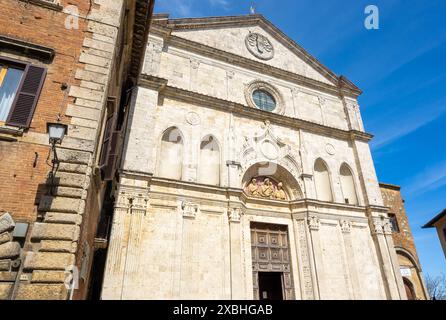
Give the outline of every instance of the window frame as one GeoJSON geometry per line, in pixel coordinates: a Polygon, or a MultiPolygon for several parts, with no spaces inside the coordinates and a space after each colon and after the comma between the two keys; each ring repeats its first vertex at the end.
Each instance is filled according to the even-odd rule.
{"type": "MultiPolygon", "coordinates": [[[[0,120],[0,126],[7,124],[8,124],[12,112],[16,103],[18,97],[18,93],[20,92],[27,74],[29,67],[31,63],[18,60],[1,56],[0,57],[0,65],[5,65],[13,67],[23,70],[23,74],[22,75],[19,83],[13,100],[10,109],[6,118],[4,121],[0,120]]],[[[33,110],[32,115],[34,111],[35,110],[33,110]]]]}
{"type": "Polygon", "coordinates": [[[391,223],[392,229],[392,233],[400,233],[401,231],[397,217],[397,215],[393,213],[388,213],[389,221],[391,223]],[[396,225],[396,230],[395,228],[396,225]]]}

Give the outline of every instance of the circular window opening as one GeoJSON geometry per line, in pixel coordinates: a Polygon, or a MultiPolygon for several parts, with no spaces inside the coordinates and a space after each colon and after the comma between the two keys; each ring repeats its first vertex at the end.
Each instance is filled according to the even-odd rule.
{"type": "Polygon", "coordinates": [[[259,89],[254,91],[252,95],[255,105],[260,109],[266,111],[273,111],[276,107],[276,102],[274,98],[271,94],[264,90],[259,90],[259,89]]]}

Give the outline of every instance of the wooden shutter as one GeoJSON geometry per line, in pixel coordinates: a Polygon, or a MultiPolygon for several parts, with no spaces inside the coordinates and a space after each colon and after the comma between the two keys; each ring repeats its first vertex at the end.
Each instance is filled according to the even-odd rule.
{"type": "Polygon", "coordinates": [[[109,150],[107,158],[107,163],[104,169],[103,181],[104,180],[113,180],[116,168],[116,163],[118,152],[118,145],[121,131],[114,131],[111,136],[110,142],[109,145],[109,150]]]}
{"type": "Polygon", "coordinates": [[[46,68],[32,65],[27,65],[24,72],[22,81],[15,98],[8,118],[6,122],[9,125],[27,128],[30,124],[43,84],[46,74],[46,68]]]}
{"type": "Polygon", "coordinates": [[[106,121],[103,139],[100,160],[99,165],[102,169],[107,163],[107,157],[111,138],[113,130],[114,120],[114,114],[109,114],[106,121]]]}

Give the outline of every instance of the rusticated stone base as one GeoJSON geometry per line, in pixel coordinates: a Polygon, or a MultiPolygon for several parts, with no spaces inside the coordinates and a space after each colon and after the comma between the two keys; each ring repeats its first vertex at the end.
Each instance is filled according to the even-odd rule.
{"type": "Polygon", "coordinates": [[[66,299],[67,295],[67,290],[64,284],[22,284],[19,288],[17,293],[16,300],[62,300],[66,299]]]}

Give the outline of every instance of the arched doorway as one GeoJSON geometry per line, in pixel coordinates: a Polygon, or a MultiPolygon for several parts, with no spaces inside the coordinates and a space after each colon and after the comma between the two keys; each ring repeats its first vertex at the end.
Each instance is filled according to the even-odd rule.
{"type": "Polygon", "coordinates": [[[416,300],[416,295],[414,290],[413,285],[410,280],[409,280],[405,277],[403,277],[404,286],[406,291],[407,299],[410,300],[416,300]]]}

